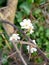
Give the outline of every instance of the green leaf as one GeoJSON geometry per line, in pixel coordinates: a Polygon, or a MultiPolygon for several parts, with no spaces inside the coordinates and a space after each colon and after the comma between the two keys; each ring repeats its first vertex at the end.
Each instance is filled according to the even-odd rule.
{"type": "Polygon", "coordinates": [[[0,26],[0,33],[4,32],[3,31],[1,23],[0,26]]]}
{"type": "Polygon", "coordinates": [[[47,41],[46,44],[47,44],[46,48],[46,52],[49,52],[49,41],[47,41]]]}
{"type": "Polygon", "coordinates": [[[8,65],[8,63],[7,56],[5,54],[2,59],[2,64],[4,65],[8,65]]]}
{"type": "Polygon", "coordinates": [[[40,12],[41,14],[41,9],[36,9],[34,12],[35,15],[39,14],[40,12]]]}
{"type": "Polygon", "coordinates": [[[22,46],[24,53],[26,53],[27,55],[28,51],[26,45],[24,45],[22,46]]]}
{"type": "Polygon", "coordinates": [[[31,4],[32,3],[34,3],[34,0],[27,0],[27,2],[31,4]]]}
{"type": "Polygon", "coordinates": [[[7,59],[6,58],[2,59],[2,61],[3,65],[6,65],[7,61],[7,59]]]}
{"type": "Polygon", "coordinates": [[[49,43],[49,41],[47,40],[45,40],[45,44],[48,45],[49,43]]]}
{"type": "Polygon", "coordinates": [[[49,39],[49,29],[46,29],[46,37],[48,37],[49,39]]]}
{"type": "Polygon", "coordinates": [[[48,1],[46,0],[35,0],[36,3],[40,5],[44,4],[48,1]]]}
{"type": "Polygon", "coordinates": [[[49,47],[47,47],[46,50],[46,52],[49,52],[49,47]]]}
{"type": "Polygon", "coordinates": [[[40,48],[41,48],[42,42],[42,41],[39,37],[36,41],[39,47],[40,48]]]}
{"type": "Polygon", "coordinates": [[[22,9],[24,13],[26,13],[28,16],[30,14],[30,10],[31,8],[27,2],[25,2],[20,5],[20,9],[22,9]]]}
{"type": "Polygon", "coordinates": [[[17,45],[17,46],[20,50],[21,45],[19,42],[17,45]]]}
{"type": "Polygon", "coordinates": [[[44,31],[44,27],[42,26],[40,26],[39,31],[43,31],[42,32],[44,31]]]}
{"type": "Polygon", "coordinates": [[[36,32],[35,34],[38,38],[39,36],[39,32],[36,32]]]}
{"type": "Polygon", "coordinates": [[[0,34],[0,41],[2,41],[2,38],[0,34]]]}
{"type": "Polygon", "coordinates": [[[40,0],[40,5],[45,4],[47,0],[40,0]]]}
{"type": "Polygon", "coordinates": [[[17,12],[16,17],[18,22],[21,22],[22,21],[22,17],[23,17],[21,12],[17,12]]]}
{"type": "Polygon", "coordinates": [[[5,6],[6,6],[7,0],[0,0],[0,7],[5,6]]]}
{"type": "Polygon", "coordinates": [[[49,54],[46,54],[46,57],[49,58],[49,54]]]}
{"type": "Polygon", "coordinates": [[[36,60],[36,62],[41,63],[43,62],[43,59],[40,57],[39,56],[36,60]]]}

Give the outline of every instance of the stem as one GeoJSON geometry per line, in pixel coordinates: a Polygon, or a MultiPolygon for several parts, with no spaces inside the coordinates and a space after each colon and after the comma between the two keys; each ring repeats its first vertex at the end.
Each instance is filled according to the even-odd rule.
{"type": "MultiPolygon", "coordinates": [[[[32,43],[33,44],[34,44],[32,40],[21,30],[17,29],[19,28],[13,24],[12,24],[8,21],[0,19],[0,23],[3,23],[8,24],[12,26],[17,30],[21,32],[25,37],[26,39],[27,37],[28,41],[32,43]]],[[[49,60],[45,55],[38,47],[37,45],[36,49],[38,50],[38,53],[42,56],[44,60],[46,59],[48,63],[49,61],[49,60]]]]}
{"type": "Polygon", "coordinates": [[[21,59],[24,65],[28,65],[27,64],[24,59],[22,55],[21,54],[21,53],[17,47],[17,44],[13,43],[14,46],[21,59]]]}

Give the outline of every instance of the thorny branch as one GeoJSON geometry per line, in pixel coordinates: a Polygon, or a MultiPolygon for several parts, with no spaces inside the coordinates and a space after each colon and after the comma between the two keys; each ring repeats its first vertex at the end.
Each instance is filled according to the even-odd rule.
{"type": "MultiPolygon", "coordinates": [[[[3,23],[8,24],[14,27],[16,31],[17,29],[19,31],[28,39],[28,43],[29,42],[33,45],[35,45],[31,39],[21,30],[19,30],[19,28],[13,24],[12,24],[8,21],[1,19],[0,18],[0,23],[3,23]]],[[[47,61],[45,62],[49,62],[49,60],[45,55],[43,52],[44,51],[42,51],[37,47],[39,46],[35,46],[38,52],[43,58],[45,60],[47,61]]],[[[25,64],[24,63],[24,65],[25,65],[25,64]]]]}

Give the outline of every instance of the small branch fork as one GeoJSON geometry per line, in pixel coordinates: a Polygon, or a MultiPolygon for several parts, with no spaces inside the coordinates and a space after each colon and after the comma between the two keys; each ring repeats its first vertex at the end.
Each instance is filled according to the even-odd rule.
{"type": "MultiPolygon", "coordinates": [[[[12,24],[8,21],[1,19],[0,18],[0,23],[8,24],[14,27],[16,31],[17,30],[20,31],[25,37],[26,38],[28,39],[28,42],[22,41],[17,41],[17,44],[19,42],[23,44],[26,44],[31,45],[37,49],[38,53],[42,56],[45,61],[46,59],[46,62],[49,62],[49,60],[45,55],[43,52],[43,51],[40,50],[37,45],[35,45],[31,39],[21,30],[19,30],[19,28],[13,24],[12,24]]],[[[22,55],[21,54],[21,53],[17,47],[17,45],[15,45],[14,41],[13,43],[14,47],[19,55],[24,65],[28,65],[27,64],[24,59],[22,55]]]]}
{"type": "MultiPolygon", "coordinates": [[[[43,58],[46,62],[44,63],[46,63],[49,62],[49,60],[43,52],[43,51],[40,50],[37,45],[35,45],[32,41],[23,31],[18,29],[18,27],[13,24],[12,24],[8,21],[1,19],[0,18],[0,23],[8,24],[12,26],[14,28],[16,29],[14,30],[17,30],[21,32],[25,37],[26,38],[28,39],[28,42],[22,41],[20,40],[15,43],[17,43],[30,45],[37,49],[38,52],[43,58]]],[[[19,54],[19,56],[21,59],[24,65],[28,65],[24,59],[21,53],[17,47],[17,44],[13,43],[15,42],[12,42],[14,47],[16,50],[16,52],[13,52],[11,55],[7,56],[7,60],[10,56],[11,57],[17,53],[19,54]]],[[[41,8],[42,8],[46,6],[48,3],[49,5],[49,2],[48,2],[43,5],[38,6],[41,8]]],[[[0,8],[0,12],[1,11],[7,8],[8,7],[2,7],[4,8],[0,8]]],[[[32,14],[31,17],[35,20],[34,16],[33,18],[32,16],[32,14]]],[[[2,61],[3,60],[0,61],[1,63],[2,61]]],[[[43,64],[45,65],[47,64],[43,64]]],[[[9,36],[9,35],[8,34],[8,36],[9,36]]]]}

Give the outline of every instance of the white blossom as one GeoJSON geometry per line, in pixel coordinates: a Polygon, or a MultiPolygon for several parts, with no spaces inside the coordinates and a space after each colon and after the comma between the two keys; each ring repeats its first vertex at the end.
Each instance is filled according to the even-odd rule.
{"type": "MultiPolygon", "coordinates": [[[[38,51],[37,50],[37,49],[31,46],[31,48],[28,44],[27,49],[29,54],[29,49],[31,53],[38,51]]],[[[33,40],[34,44],[36,44],[35,40],[33,40]]]]}
{"type": "Polygon", "coordinates": [[[36,43],[36,41],[34,40],[32,40],[35,45],[36,43]]]}
{"type": "Polygon", "coordinates": [[[31,34],[35,31],[33,29],[30,29],[30,34],[31,34]]]}
{"type": "Polygon", "coordinates": [[[35,48],[31,48],[31,53],[36,52],[38,50],[35,48]]]}
{"type": "Polygon", "coordinates": [[[12,34],[12,37],[11,35],[9,40],[11,41],[15,41],[20,40],[19,34],[12,34]]]}
{"type": "Polygon", "coordinates": [[[36,50],[38,49],[31,47],[31,49],[29,45],[28,44],[27,49],[29,54],[29,49],[31,53],[38,51],[36,50]]]}
{"type": "Polygon", "coordinates": [[[29,44],[27,47],[28,52],[29,54],[29,48],[30,50],[29,44]]]}
{"type": "Polygon", "coordinates": [[[27,29],[30,33],[31,34],[34,32],[34,30],[33,32],[34,26],[32,24],[30,19],[24,19],[20,24],[22,29],[27,29]]]}

